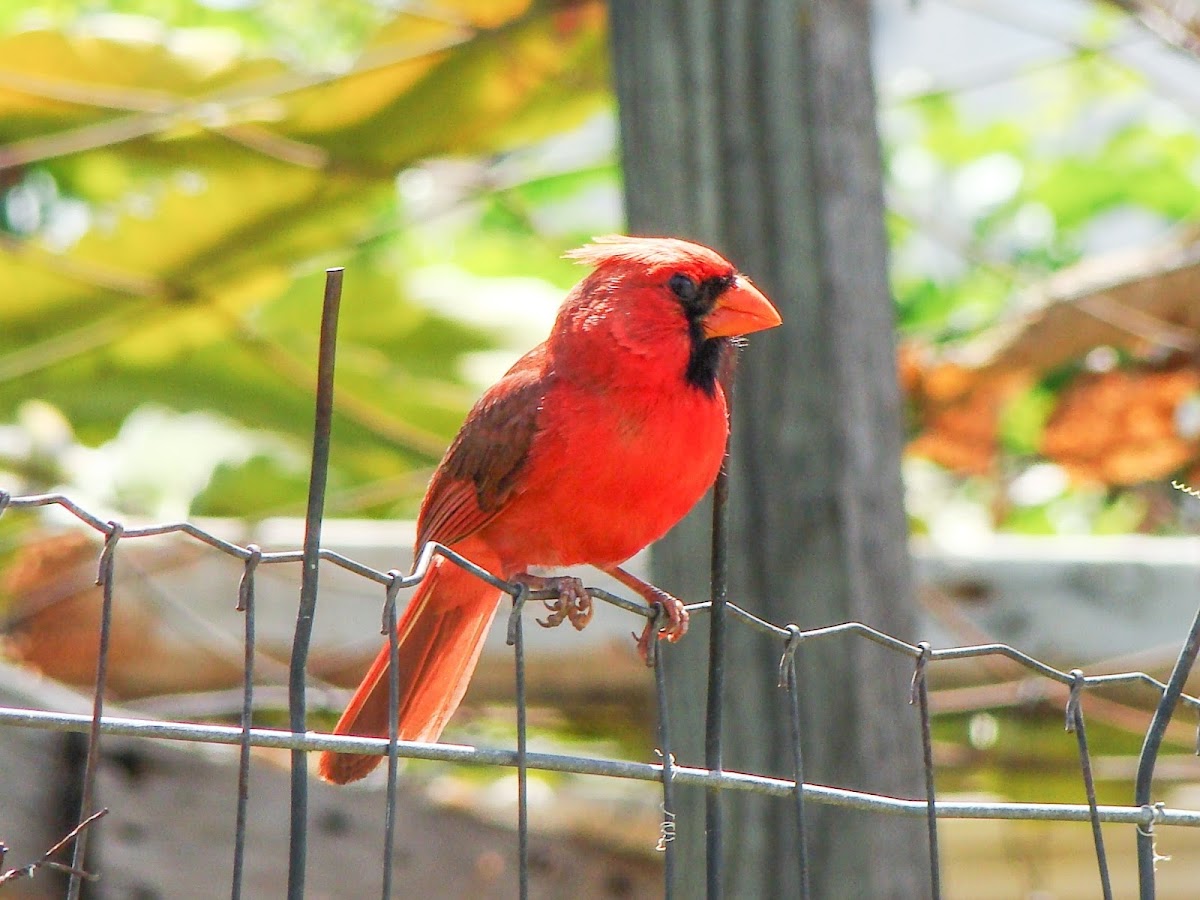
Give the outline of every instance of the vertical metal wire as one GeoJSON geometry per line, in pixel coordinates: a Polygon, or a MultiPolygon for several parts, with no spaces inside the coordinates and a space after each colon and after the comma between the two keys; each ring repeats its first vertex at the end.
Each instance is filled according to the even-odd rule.
{"type": "Polygon", "coordinates": [[[244,613],[244,650],[243,703],[241,719],[242,734],[240,746],[234,856],[231,896],[231,900],[240,900],[244,875],[244,861],[249,789],[249,774],[251,754],[250,731],[253,721],[254,664],[255,652],[255,572],[262,558],[261,548],[255,544],[248,544],[249,555],[245,561],[245,568],[239,585],[237,609],[244,613]]]}
{"type": "MultiPolygon", "coordinates": [[[[99,561],[97,583],[102,586],[102,602],[97,664],[94,690],[93,709],[83,781],[79,821],[85,821],[93,812],[96,774],[99,763],[100,729],[106,686],[112,615],[116,547],[125,529],[118,522],[109,522],[103,549],[99,561]]],[[[86,868],[86,853],[91,829],[83,829],[78,834],[73,849],[72,866],[67,895],[68,900],[78,900],[82,886],[81,874],[86,868]]]]}
{"type": "Polygon", "coordinates": [[[508,622],[507,643],[514,648],[517,743],[518,805],[518,872],[520,900],[529,900],[529,877],[527,759],[527,717],[526,682],[522,614],[529,589],[527,585],[520,584],[512,601],[512,608],[508,622]]]}
{"type": "Polygon", "coordinates": [[[1066,709],[1066,730],[1076,734],[1080,757],[1081,768],[1088,802],[1090,819],[1096,856],[1099,869],[1104,900],[1112,900],[1113,896],[1098,810],[1094,779],[1081,707],[1081,691],[1085,681],[1084,673],[1079,669],[1075,669],[1070,672],[1073,680],[1066,709]]]}
{"type": "Polygon", "coordinates": [[[398,772],[398,710],[399,688],[397,617],[396,598],[404,575],[395,569],[388,572],[390,580],[386,590],[382,629],[387,638],[389,651],[389,675],[388,682],[389,696],[388,735],[389,739],[384,844],[382,888],[382,900],[389,900],[392,894],[392,870],[393,866],[397,778],[398,772]]]}
{"type": "MultiPolygon", "coordinates": [[[[674,848],[676,824],[674,794],[674,760],[672,756],[670,738],[665,665],[664,656],[667,647],[655,637],[650,643],[654,666],[658,720],[657,727],[658,746],[662,755],[663,817],[658,848],[664,853],[664,900],[670,900],[674,897],[675,871],[675,852],[674,848]]],[[[659,605],[653,633],[658,634],[658,621],[664,614],[663,607],[659,605]]]]}
{"type": "MultiPolygon", "coordinates": [[[[1198,610],[1144,739],[1135,782],[1135,804],[1151,810],[1151,794],[1154,770],[1159,752],[1166,730],[1200,649],[1200,610],[1198,610]]],[[[1152,900],[1155,896],[1155,837],[1152,818],[1148,828],[1137,828],[1137,850],[1140,900],[1152,900]]]]}
{"type": "Polygon", "coordinates": [[[802,731],[797,670],[795,656],[801,631],[798,625],[790,624],[786,627],[789,634],[780,663],[779,687],[785,687],[789,695],[793,775],[795,783],[794,799],[797,830],[798,870],[801,899],[806,900],[811,896],[805,825],[804,796],[804,770],[801,740],[802,731]]]}
{"type": "MultiPolygon", "coordinates": [[[[728,498],[728,445],[725,458],[714,485],[711,554],[711,596],[708,689],[706,714],[705,767],[714,772],[721,772],[723,763],[722,742],[723,692],[726,633],[727,571],[726,529],[726,509],[728,498]]],[[[711,787],[706,790],[706,892],[709,900],[718,900],[722,895],[722,793],[719,788],[711,787]]]]}
{"type": "Polygon", "coordinates": [[[929,711],[926,669],[931,652],[931,645],[925,641],[917,644],[919,652],[911,684],[910,704],[918,706],[920,719],[927,806],[927,826],[930,864],[931,896],[936,900],[941,897],[940,864],[937,827],[936,808],[935,776],[933,763],[931,725],[929,711]]]}
{"type": "MultiPolygon", "coordinates": [[[[337,323],[340,304],[343,269],[333,268],[326,271],[326,277],[320,336],[312,460],[307,506],[300,599],[291,658],[289,684],[289,720],[292,732],[303,733],[306,729],[306,670],[317,597],[320,540],[329,460],[334,388],[333,384],[337,323]]],[[[291,802],[288,883],[288,900],[300,900],[304,896],[307,840],[307,753],[302,750],[293,750],[291,756],[291,802]]]]}

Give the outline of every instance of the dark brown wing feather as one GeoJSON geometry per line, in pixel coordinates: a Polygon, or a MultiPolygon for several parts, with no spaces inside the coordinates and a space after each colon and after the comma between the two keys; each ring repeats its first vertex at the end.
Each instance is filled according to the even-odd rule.
{"type": "Polygon", "coordinates": [[[435,473],[425,496],[418,524],[417,549],[430,540],[451,544],[475,532],[493,518],[517,486],[533,440],[538,430],[539,413],[550,375],[547,371],[545,345],[540,345],[519,360],[504,377],[487,391],[471,411],[435,473]]]}

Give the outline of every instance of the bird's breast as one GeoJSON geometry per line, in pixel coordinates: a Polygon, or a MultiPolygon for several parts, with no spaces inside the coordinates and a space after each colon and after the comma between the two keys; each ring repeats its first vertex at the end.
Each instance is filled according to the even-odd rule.
{"type": "Polygon", "coordinates": [[[494,547],[511,572],[531,566],[608,565],[620,563],[663,535],[700,499],[716,477],[724,453],[727,430],[725,402],[719,391],[714,397],[682,384],[677,390],[610,393],[564,389],[546,395],[536,436],[517,492],[505,511],[486,528],[485,539],[494,547]]]}

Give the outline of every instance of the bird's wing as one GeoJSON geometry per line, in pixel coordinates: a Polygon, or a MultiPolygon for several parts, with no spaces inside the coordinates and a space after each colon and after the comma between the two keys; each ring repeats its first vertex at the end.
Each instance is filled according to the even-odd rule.
{"type": "Polygon", "coordinates": [[[449,545],[475,532],[494,517],[516,488],[538,428],[541,406],[549,377],[545,363],[545,347],[541,345],[523,357],[494,385],[487,391],[471,411],[434,475],[423,502],[418,527],[417,550],[431,539],[449,545]]]}

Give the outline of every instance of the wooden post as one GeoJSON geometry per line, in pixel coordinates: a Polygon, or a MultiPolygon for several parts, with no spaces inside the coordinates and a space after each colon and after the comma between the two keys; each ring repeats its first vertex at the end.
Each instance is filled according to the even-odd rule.
{"type": "MultiPolygon", "coordinates": [[[[729,599],[773,621],[808,627],[857,619],[909,640],[917,639],[900,478],[901,422],[893,343],[893,313],[887,282],[880,161],[869,48],[870,4],[865,1],[738,0],[734,2],[612,0],[612,36],[629,225],[634,233],[688,236],[716,246],[764,289],[784,314],[783,327],[752,338],[737,380],[731,477],[729,599]]],[[[808,780],[914,798],[923,796],[917,714],[906,702],[913,663],[858,640],[802,645],[798,650],[808,780]]],[[[924,820],[844,812],[808,804],[813,896],[913,898],[929,894],[924,820]]],[[[725,709],[725,768],[790,775],[786,697],[775,684],[782,643],[758,638],[731,622],[725,709]]],[[[797,897],[795,821],[787,802],[727,795],[725,808],[724,893],[730,897],[797,897]]],[[[673,741],[680,763],[702,763],[707,639],[702,626],[668,651],[673,741]]],[[[689,600],[706,598],[709,515],[702,509],[656,546],[652,564],[657,581],[689,600]]],[[[680,790],[677,897],[704,896],[703,792],[680,790]]]]}

